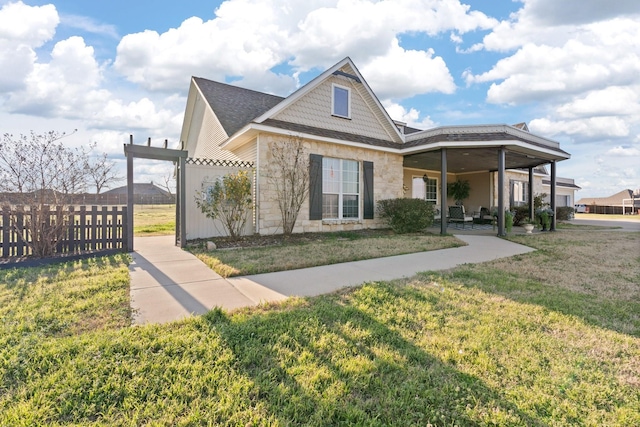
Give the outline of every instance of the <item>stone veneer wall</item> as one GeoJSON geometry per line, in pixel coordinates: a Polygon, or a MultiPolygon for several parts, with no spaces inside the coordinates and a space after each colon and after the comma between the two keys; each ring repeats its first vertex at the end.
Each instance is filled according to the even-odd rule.
{"type": "MultiPolygon", "coordinates": [[[[514,170],[505,170],[504,189],[504,203],[505,209],[509,209],[510,201],[510,184],[511,180],[515,180],[528,182],[528,172],[522,172],[514,170]]],[[[542,177],[534,174],[533,191],[534,196],[545,191],[542,185],[542,177]]],[[[493,196],[494,206],[498,206],[498,179],[497,172],[494,172],[494,178],[493,182],[494,190],[493,196]]]]}
{"type": "MultiPolygon", "coordinates": [[[[403,179],[402,156],[394,154],[353,147],[310,140],[305,140],[305,147],[308,154],[318,154],[322,156],[360,161],[370,161],[374,163],[374,201],[385,199],[402,197],[402,183],[403,179]]],[[[270,187],[267,179],[264,175],[264,166],[270,159],[269,142],[284,137],[261,134],[258,140],[259,173],[258,180],[258,225],[257,230],[259,234],[282,234],[281,215],[278,207],[276,194],[270,187]]],[[[309,202],[308,197],[301,208],[293,233],[340,231],[355,230],[381,227],[382,225],[376,214],[373,220],[354,219],[346,220],[309,220],[309,202]]],[[[361,199],[360,215],[362,218],[362,196],[361,199]]],[[[362,174],[361,176],[361,195],[362,193],[362,174]]]]}

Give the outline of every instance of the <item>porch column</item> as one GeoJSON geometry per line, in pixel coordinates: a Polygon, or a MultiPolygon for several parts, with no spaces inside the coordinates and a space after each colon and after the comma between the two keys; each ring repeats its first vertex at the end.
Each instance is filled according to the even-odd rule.
{"type": "Polygon", "coordinates": [[[441,205],[440,209],[441,213],[441,234],[447,234],[447,216],[448,211],[447,206],[447,169],[446,148],[441,148],[441,180],[440,178],[441,185],[441,205]]]}
{"type": "Polygon", "coordinates": [[[498,216],[497,220],[498,224],[498,236],[506,236],[505,227],[505,217],[504,194],[505,172],[505,151],[504,147],[500,147],[498,151],[498,216]]]}
{"type": "Polygon", "coordinates": [[[179,219],[180,247],[183,248],[186,246],[186,202],[185,204],[186,196],[185,169],[186,161],[186,157],[179,157],[179,168],[177,188],[180,207],[179,211],[180,217],[179,219]]]}
{"type": "Polygon", "coordinates": [[[533,190],[534,186],[533,167],[529,167],[528,171],[529,173],[529,188],[528,195],[529,213],[528,215],[531,220],[534,220],[534,214],[535,216],[533,200],[534,200],[533,190]]]}
{"type": "MultiPolygon", "coordinates": [[[[133,155],[133,154],[127,151],[125,145],[125,150],[127,165],[127,215],[128,219],[127,224],[127,246],[126,250],[129,252],[134,252],[133,231],[134,211],[133,213],[134,198],[133,155]]],[[[130,145],[133,145],[133,136],[130,134],[130,145]]]]}
{"type": "Polygon", "coordinates": [[[551,162],[551,185],[550,206],[553,213],[551,220],[550,231],[556,231],[556,162],[555,160],[551,162]]]}

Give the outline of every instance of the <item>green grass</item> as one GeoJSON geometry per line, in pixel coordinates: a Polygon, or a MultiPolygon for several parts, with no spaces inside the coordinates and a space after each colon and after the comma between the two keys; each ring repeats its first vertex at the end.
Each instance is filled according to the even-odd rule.
{"type": "Polygon", "coordinates": [[[0,425],[365,425],[476,426],[480,425],[549,426],[640,426],[640,255],[632,250],[640,244],[640,233],[571,231],[517,237],[540,249],[533,253],[476,265],[467,265],[442,273],[425,272],[409,279],[368,284],[333,294],[229,312],[216,309],[206,315],[161,326],[123,327],[128,321],[124,259],[118,257],[32,270],[0,271],[1,324],[0,347],[0,425]],[[84,325],[47,329],[33,312],[51,313],[47,324],[84,325]],[[93,328],[88,320],[102,311],[115,313],[93,328]],[[92,301],[97,295],[96,307],[86,314],[82,301],[92,301]],[[60,289],[59,302],[49,302],[55,289],[60,289]],[[617,256],[602,255],[610,247],[617,256]]]}
{"type": "Polygon", "coordinates": [[[244,248],[225,250],[208,251],[200,247],[189,248],[193,253],[213,270],[224,277],[255,274],[303,268],[398,255],[455,247],[465,245],[465,243],[452,236],[443,236],[418,233],[414,234],[394,234],[382,229],[376,236],[363,237],[354,233],[320,233],[316,238],[291,244],[275,245],[267,247],[244,248]]]}
{"type": "Polygon", "coordinates": [[[175,205],[134,205],[134,236],[153,236],[175,234],[175,221],[176,209],[175,205]]]}

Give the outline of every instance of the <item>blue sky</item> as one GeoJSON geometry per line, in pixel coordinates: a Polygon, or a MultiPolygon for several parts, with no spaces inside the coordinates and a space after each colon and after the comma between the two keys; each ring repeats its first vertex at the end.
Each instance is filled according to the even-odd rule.
{"type": "MultiPolygon", "coordinates": [[[[350,56],[392,117],[423,129],[442,125],[528,122],[531,132],[560,141],[573,158],[558,164],[559,175],[572,178],[582,187],[576,198],[606,196],[624,189],[640,189],[640,2],[629,0],[606,2],[599,0],[385,0],[313,0],[141,1],[102,0],[28,1],[0,0],[0,68],[11,71],[0,74],[0,131],[15,134],[50,130],[79,131],[66,141],[78,145],[94,142],[116,162],[123,164],[122,145],[132,133],[136,141],[169,139],[171,146],[177,146],[190,78],[194,75],[285,96],[346,56],[350,56]]],[[[169,164],[142,161],[136,168],[136,181],[159,180],[170,172],[169,164]]]]}

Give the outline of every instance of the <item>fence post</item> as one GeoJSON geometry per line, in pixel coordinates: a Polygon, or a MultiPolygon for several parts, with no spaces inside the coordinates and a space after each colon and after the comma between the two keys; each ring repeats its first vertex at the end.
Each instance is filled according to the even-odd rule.
{"type": "Polygon", "coordinates": [[[2,257],[7,259],[10,255],[10,249],[12,243],[10,239],[10,220],[11,222],[9,206],[2,206],[2,257]]]}
{"type": "Polygon", "coordinates": [[[122,206],[122,223],[120,229],[121,234],[122,238],[122,248],[126,251],[132,251],[132,248],[129,247],[129,231],[128,233],[129,227],[129,212],[127,206],[122,206]]]}

